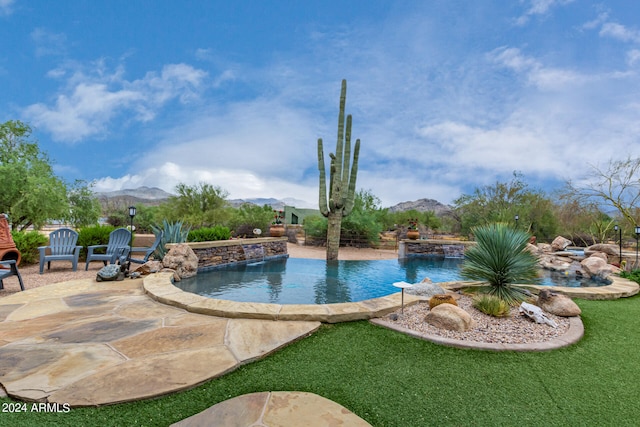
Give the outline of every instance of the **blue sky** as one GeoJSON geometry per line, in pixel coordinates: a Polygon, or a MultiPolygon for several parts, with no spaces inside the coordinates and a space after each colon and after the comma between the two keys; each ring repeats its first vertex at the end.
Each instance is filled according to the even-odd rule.
{"type": "Polygon", "coordinates": [[[640,154],[640,2],[571,0],[315,1],[55,1],[0,0],[0,121],[18,119],[30,123],[42,150],[53,160],[56,173],[70,183],[79,178],[94,183],[96,192],[155,185],[171,193],[177,183],[218,185],[229,192],[229,198],[271,197],[299,199],[318,206],[317,137],[324,140],[326,156],[335,149],[340,81],[348,80],[347,112],[353,114],[353,137],[362,139],[357,188],[371,190],[386,206],[427,197],[447,203],[477,187],[509,179],[518,170],[532,187],[551,191],[570,178],[581,180],[591,165],[602,167],[608,162],[640,154]]]}

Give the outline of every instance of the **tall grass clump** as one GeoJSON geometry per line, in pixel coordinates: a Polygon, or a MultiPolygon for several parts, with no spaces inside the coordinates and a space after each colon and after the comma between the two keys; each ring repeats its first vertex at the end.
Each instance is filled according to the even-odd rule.
{"type": "Polygon", "coordinates": [[[538,270],[538,260],[526,247],[530,237],[526,232],[515,229],[504,223],[493,223],[473,228],[473,232],[477,244],[466,251],[461,274],[464,278],[486,282],[488,286],[488,293],[498,297],[510,305],[516,305],[527,298],[527,292],[513,285],[517,283],[535,283],[539,281],[538,270]]]}
{"type": "Polygon", "coordinates": [[[509,317],[511,308],[509,304],[495,295],[484,294],[480,294],[473,297],[472,303],[474,307],[485,314],[495,317],[509,317]]]}

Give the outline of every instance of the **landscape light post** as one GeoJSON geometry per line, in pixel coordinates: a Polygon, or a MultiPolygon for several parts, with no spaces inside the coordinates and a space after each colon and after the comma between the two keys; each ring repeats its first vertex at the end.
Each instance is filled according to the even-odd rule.
{"type": "Polygon", "coordinates": [[[519,216],[517,213],[514,218],[515,220],[515,226],[516,230],[518,228],[518,224],[519,216]]]}
{"type": "Polygon", "coordinates": [[[614,226],[614,230],[618,232],[619,244],[619,264],[622,265],[622,229],[617,224],[614,226]]]}
{"type": "Polygon", "coordinates": [[[136,207],[134,206],[130,206],[129,209],[130,222],[130,226],[131,238],[129,244],[129,254],[127,258],[128,259],[127,266],[127,271],[129,271],[131,255],[133,239],[133,220],[136,214],[136,207]]]}
{"type": "Polygon", "coordinates": [[[640,236],[640,226],[636,226],[635,228],[636,242],[636,257],[635,268],[639,267],[638,266],[638,240],[640,236]]]}

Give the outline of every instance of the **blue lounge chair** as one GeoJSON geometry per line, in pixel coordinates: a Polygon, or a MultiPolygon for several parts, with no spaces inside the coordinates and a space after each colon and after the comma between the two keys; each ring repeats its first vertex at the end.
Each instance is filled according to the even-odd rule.
{"type": "Polygon", "coordinates": [[[160,231],[156,237],[154,243],[149,247],[132,247],[129,261],[139,264],[143,264],[148,261],[150,256],[155,252],[161,241],[163,237],[164,232],[160,231]],[[143,253],[142,258],[132,258],[132,253],[143,253]]]}
{"type": "Polygon", "coordinates": [[[23,291],[25,290],[22,278],[17,267],[17,264],[15,260],[4,260],[0,262],[0,289],[4,289],[3,279],[12,276],[17,276],[21,290],[23,291]]]}
{"type": "Polygon", "coordinates": [[[40,266],[39,273],[43,274],[45,261],[47,264],[47,270],[50,270],[51,261],[71,261],[73,271],[77,271],[77,265],[80,252],[82,246],[77,246],[78,233],[72,229],[66,228],[61,228],[54,231],[49,234],[49,245],[39,247],[40,257],[40,266]]]}
{"type": "Polygon", "coordinates": [[[107,245],[96,245],[88,246],[88,250],[85,269],[88,270],[89,263],[92,261],[102,261],[105,266],[109,263],[114,264],[118,261],[125,260],[129,254],[131,237],[131,233],[128,229],[122,228],[118,228],[110,233],[109,241],[107,245]],[[97,249],[106,249],[106,253],[93,253],[97,249]]]}

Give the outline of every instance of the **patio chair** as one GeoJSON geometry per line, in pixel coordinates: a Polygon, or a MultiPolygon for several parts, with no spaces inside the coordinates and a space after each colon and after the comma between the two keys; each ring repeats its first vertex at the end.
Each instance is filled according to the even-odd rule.
{"type": "Polygon", "coordinates": [[[4,260],[0,262],[0,289],[4,289],[3,279],[12,276],[17,276],[21,290],[23,291],[25,290],[23,281],[18,269],[17,264],[15,260],[4,260]]]}
{"type": "Polygon", "coordinates": [[[66,228],[61,228],[54,231],[49,234],[49,245],[38,247],[40,254],[39,256],[40,260],[39,273],[43,274],[45,261],[47,264],[47,270],[50,270],[51,261],[71,261],[73,271],[77,271],[77,265],[80,252],[82,246],[77,246],[78,233],[72,229],[66,228]]]}
{"type": "Polygon", "coordinates": [[[107,245],[93,245],[87,247],[88,251],[87,256],[85,270],[88,270],[89,263],[92,261],[102,261],[106,267],[107,263],[114,264],[118,261],[126,258],[129,254],[131,237],[131,233],[128,229],[122,228],[118,228],[110,233],[109,240],[107,245]],[[106,249],[106,253],[95,253],[95,249],[106,249]]]}
{"type": "Polygon", "coordinates": [[[128,260],[134,263],[141,264],[146,263],[151,255],[155,252],[161,241],[164,235],[164,231],[160,231],[156,237],[154,243],[149,247],[132,247],[130,255],[128,260]],[[142,258],[132,258],[132,253],[143,253],[142,258]]]}

